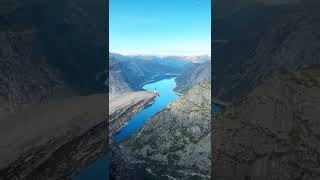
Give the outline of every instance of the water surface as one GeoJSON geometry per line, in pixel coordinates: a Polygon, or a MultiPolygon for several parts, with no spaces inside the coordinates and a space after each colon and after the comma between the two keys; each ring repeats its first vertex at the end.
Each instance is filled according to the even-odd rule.
{"type": "MultiPolygon", "coordinates": [[[[165,79],[155,82],[144,85],[145,86],[141,87],[147,91],[152,91],[156,88],[160,96],[156,97],[155,102],[149,107],[145,109],[137,114],[128,122],[127,126],[118,133],[113,137],[115,141],[121,141],[129,137],[140,130],[146,121],[164,108],[170,103],[176,100],[177,96],[172,90],[176,87],[175,78],[170,77],[170,78],[165,79]]],[[[75,180],[88,180],[92,179],[97,180],[109,180],[109,169],[110,155],[106,154],[101,158],[92,163],[90,166],[85,169],[78,175],[73,178],[75,180]]]]}
{"type": "Polygon", "coordinates": [[[139,131],[143,126],[147,120],[148,120],[163,109],[169,104],[176,100],[178,96],[173,90],[176,86],[175,80],[175,76],[174,78],[165,79],[152,83],[144,85],[142,88],[148,91],[152,91],[156,88],[160,96],[156,97],[154,104],[135,115],[128,123],[127,126],[114,136],[114,140],[117,141],[121,141],[129,137],[139,131]]]}

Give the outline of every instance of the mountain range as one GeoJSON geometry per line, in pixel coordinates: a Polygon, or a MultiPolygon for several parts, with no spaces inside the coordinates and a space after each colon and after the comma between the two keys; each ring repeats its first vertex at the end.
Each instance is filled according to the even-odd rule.
{"type": "Polygon", "coordinates": [[[107,81],[109,86],[109,93],[110,97],[117,96],[129,92],[133,91],[142,90],[142,85],[145,83],[155,81],[168,76],[176,76],[181,74],[192,67],[198,65],[191,60],[182,59],[177,57],[170,57],[148,56],[126,56],[114,53],[110,53],[109,58],[109,81],[107,81]]]}

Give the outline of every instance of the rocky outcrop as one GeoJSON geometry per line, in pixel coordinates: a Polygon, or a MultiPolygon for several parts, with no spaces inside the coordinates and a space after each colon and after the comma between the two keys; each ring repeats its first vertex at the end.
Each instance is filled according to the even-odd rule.
{"type": "Polygon", "coordinates": [[[320,179],[319,166],[320,150],[319,146],[320,142],[319,135],[320,130],[319,121],[320,113],[319,109],[320,105],[320,65],[311,65],[309,66],[304,66],[295,71],[288,73],[276,73],[265,80],[246,97],[235,103],[213,121],[213,133],[212,146],[214,155],[213,158],[213,174],[216,180],[245,180],[252,179],[267,180],[320,179]]]}
{"type": "Polygon", "coordinates": [[[109,99],[109,134],[110,140],[111,142],[111,137],[121,130],[125,125],[125,123],[129,121],[135,114],[139,112],[146,107],[153,103],[156,96],[154,93],[150,92],[142,91],[138,91],[140,92],[134,92],[130,93],[117,97],[109,99]]]}
{"type": "Polygon", "coordinates": [[[107,83],[109,88],[109,97],[111,98],[115,97],[120,96],[127,93],[132,92],[133,90],[129,85],[126,81],[121,72],[121,71],[114,70],[110,69],[109,72],[109,78],[107,83]]]}
{"type": "Polygon", "coordinates": [[[214,1],[215,10],[213,32],[215,34],[212,49],[214,56],[214,73],[212,78],[215,85],[214,93],[218,98],[228,101],[235,100],[247,95],[263,79],[276,71],[289,70],[295,70],[299,65],[310,64],[319,64],[320,55],[318,51],[320,47],[319,40],[320,16],[316,9],[320,7],[319,1],[309,0],[302,0],[298,5],[296,0],[279,1],[272,3],[266,3],[270,0],[247,0],[237,1],[228,0],[224,1],[214,1]]]}
{"type": "Polygon", "coordinates": [[[199,64],[198,64],[187,70],[182,74],[176,78],[177,87],[173,90],[180,93],[184,93],[188,91],[193,87],[200,84],[210,81],[211,81],[211,61],[207,61],[207,62],[199,64]]]}
{"type": "Polygon", "coordinates": [[[160,178],[168,179],[172,178],[181,179],[195,178],[202,179],[210,179],[210,161],[211,157],[210,138],[211,133],[210,102],[211,86],[209,82],[195,87],[175,102],[169,105],[146,123],[140,132],[128,140],[121,143],[119,148],[114,151],[114,156],[112,166],[112,174],[114,179],[127,179],[160,178]]]}
{"type": "Polygon", "coordinates": [[[106,94],[83,96],[78,96],[61,100],[57,100],[46,104],[34,105],[6,117],[5,120],[0,121],[0,179],[15,179],[19,180],[24,179],[69,179],[93,161],[97,159],[106,152],[108,145],[108,139],[106,135],[106,131],[108,126],[106,122],[107,115],[105,110],[106,104],[106,94]]]}
{"type": "Polygon", "coordinates": [[[6,0],[1,3],[0,16],[0,85],[0,120],[2,114],[8,112],[14,112],[34,104],[50,101],[55,99],[69,97],[75,95],[86,95],[94,93],[106,93],[106,88],[103,84],[106,77],[105,71],[107,67],[107,62],[105,57],[107,56],[107,31],[106,20],[107,14],[105,1],[99,1],[71,0],[55,2],[51,1],[33,0],[26,1],[22,0],[6,0]]]}

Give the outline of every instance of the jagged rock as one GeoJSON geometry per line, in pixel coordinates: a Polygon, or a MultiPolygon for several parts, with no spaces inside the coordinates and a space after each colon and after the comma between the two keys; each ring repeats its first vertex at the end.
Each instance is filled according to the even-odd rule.
{"type": "Polygon", "coordinates": [[[122,95],[133,91],[132,87],[131,89],[128,83],[126,83],[125,77],[123,77],[121,70],[117,70],[109,69],[109,78],[107,83],[109,87],[109,97],[112,98],[117,96],[121,96],[122,95]]]}
{"type": "MultiPolygon", "coordinates": [[[[179,179],[193,178],[206,179],[210,179],[210,168],[211,154],[210,141],[211,131],[210,104],[211,86],[209,82],[195,87],[175,102],[169,105],[146,123],[140,132],[128,140],[120,144],[119,150],[115,153],[122,153],[121,157],[117,156],[120,159],[114,159],[113,162],[121,163],[121,170],[115,170],[112,175],[116,179],[126,179],[130,178],[137,179],[138,175],[144,174],[144,178],[162,178],[167,179],[171,177],[179,179]]],[[[115,166],[120,167],[113,163],[113,167],[115,166]]]]}
{"type": "Polygon", "coordinates": [[[105,108],[107,94],[74,97],[61,100],[57,100],[46,104],[34,105],[18,112],[8,115],[4,120],[0,121],[0,179],[5,180],[10,179],[14,180],[29,179],[68,179],[70,178],[106,152],[108,145],[108,139],[106,135],[106,131],[108,126],[106,121],[107,115],[105,108]]]}
{"type": "Polygon", "coordinates": [[[213,175],[216,180],[243,180],[254,179],[265,180],[320,179],[320,172],[319,174],[320,143],[319,135],[320,129],[319,121],[320,113],[320,65],[312,65],[310,66],[304,66],[293,72],[287,73],[276,73],[265,80],[246,97],[235,103],[213,121],[213,133],[212,146],[214,154],[213,159],[213,175]]]}
{"type": "Polygon", "coordinates": [[[109,99],[109,137],[111,137],[121,130],[124,126],[126,122],[127,122],[137,113],[146,107],[153,103],[156,96],[154,93],[145,91],[141,91],[139,92],[133,92],[109,99]]]}

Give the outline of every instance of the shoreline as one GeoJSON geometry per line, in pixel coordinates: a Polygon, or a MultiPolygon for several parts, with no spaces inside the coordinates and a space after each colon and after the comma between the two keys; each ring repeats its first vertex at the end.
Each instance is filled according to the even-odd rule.
{"type": "Polygon", "coordinates": [[[157,79],[154,79],[155,77],[162,76],[176,77],[182,74],[173,74],[167,73],[165,74],[159,74],[152,76],[151,80],[144,82],[139,85],[139,88],[143,89],[142,87],[147,84],[156,82],[157,81],[158,81],[165,79],[169,79],[165,77],[157,79]]]}

